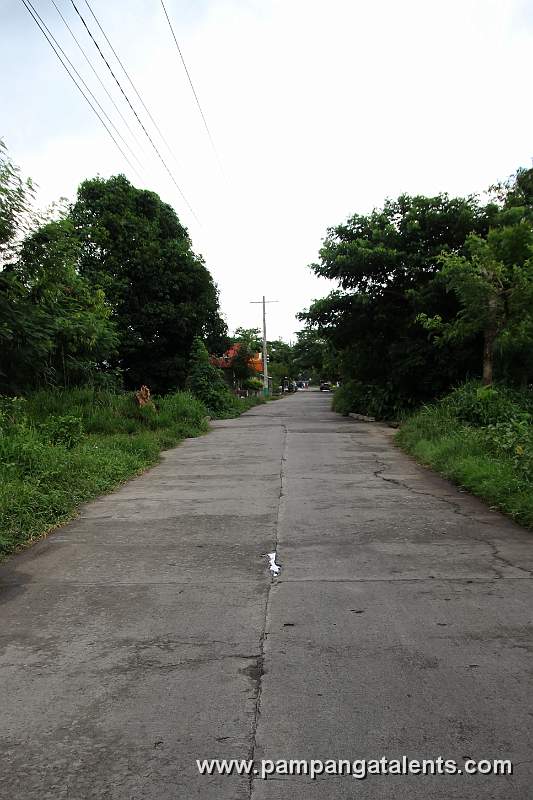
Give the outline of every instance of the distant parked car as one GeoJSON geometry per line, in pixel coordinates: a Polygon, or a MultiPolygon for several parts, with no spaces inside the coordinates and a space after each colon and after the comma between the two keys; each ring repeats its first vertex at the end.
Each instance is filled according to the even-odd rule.
{"type": "Polygon", "coordinates": [[[321,382],[319,387],[320,389],[320,391],[330,391],[331,387],[329,382],[321,382]]]}

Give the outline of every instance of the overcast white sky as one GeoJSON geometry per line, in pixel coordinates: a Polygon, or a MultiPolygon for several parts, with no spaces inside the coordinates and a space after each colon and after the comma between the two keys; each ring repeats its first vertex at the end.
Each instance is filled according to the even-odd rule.
{"type": "MultiPolygon", "coordinates": [[[[221,175],[158,0],[88,0],[172,148],[176,161],[157,138],[158,144],[202,224],[198,225],[144,139],[140,153],[146,176],[142,182],[129,168],[57,60],[20,0],[0,0],[0,131],[15,161],[39,184],[42,206],[61,196],[72,198],[82,178],[124,172],[135,184],[155,190],[177,210],[220,288],[222,310],[230,327],[260,325],[260,307],[249,303],[265,295],[280,302],[269,307],[269,337],[291,339],[300,326],[293,316],[329,290],[329,283],[315,279],[306,266],[315,259],[326,228],[357,212],[365,212],[402,192],[467,194],[480,191],[521,166],[531,166],[533,151],[533,2],[529,0],[193,0],[165,0],[220,156],[225,176],[221,175]]],[[[86,66],[50,0],[32,0],[125,137],[128,133],[86,66]]],[[[129,113],[80,23],[69,0],[56,0],[125,115],[129,113]]],[[[83,0],[74,0],[96,34],[97,29],[83,0]]],[[[125,79],[123,85],[141,114],[141,108],[125,79]]]]}

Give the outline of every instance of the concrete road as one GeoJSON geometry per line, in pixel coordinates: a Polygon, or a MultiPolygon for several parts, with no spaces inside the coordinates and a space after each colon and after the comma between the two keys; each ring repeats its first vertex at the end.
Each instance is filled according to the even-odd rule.
{"type": "Polygon", "coordinates": [[[343,800],[348,798],[444,800],[532,798],[532,535],[415,464],[393,447],[389,429],[337,417],[329,409],[330,397],[309,391],[254,410],[239,419],[216,423],[212,432],[166,453],[160,465],[116,492],[84,507],[79,518],[0,568],[0,796],[7,799],[204,800],[343,800]],[[245,777],[199,776],[195,761],[200,758],[321,759],[409,758],[483,759],[512,758],[513,776],[371,776],[364,780],[323,775],[312,781],[306,776],[245,777]],[[282,570],[278,578],[269,576],[267,553],[275,551],[282,570]]]}

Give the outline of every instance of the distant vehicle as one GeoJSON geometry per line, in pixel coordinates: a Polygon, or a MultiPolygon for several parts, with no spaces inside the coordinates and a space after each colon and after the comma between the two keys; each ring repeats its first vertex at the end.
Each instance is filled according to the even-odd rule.
{"type": "Polygon", "coordinates": [[[296,390],[296,384],[294,381],[290,381],[286,378],[283,382],[283,390],[282,388],[283,393],[294,393],[296,390]]]}
{"type": "Polygon", "coordinates": [[[320,389],[320,391],[330,391],[331,387],[329,382],[321,382],[319,387],[320,389]]]}

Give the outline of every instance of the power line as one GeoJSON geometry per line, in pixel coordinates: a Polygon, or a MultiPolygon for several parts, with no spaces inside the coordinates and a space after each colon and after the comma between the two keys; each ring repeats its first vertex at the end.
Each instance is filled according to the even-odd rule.
{"type": "Polygon", "coordinates": [[[105,40],[122,70],[132,88],[145,111],[158,133],[171,155],[175,158],[172,149],[142,98],[133,81],[110,41],[99,20],[96,16],[88,0],[84,1],[105,40]]]}
{"type": "MultiPolygon", "coordinates": [[[[124,152],[101,116],[89,99],[61,56],[52,39],[55,40],[51,33],[48,35],[46,26],[44,22],[29,0],[21,0],[26,9],[31,16],[56,55],[63,67],[103,126],[126,162],[136,173],[142,181],[142,178],[135,167],[124,152]]],[[[58,44],[59,51],[61,49],[58,44]]]]}
{"type": "MultiPolygon", "coordinates": [[[[31,0],[27,0],[30,6],[51,39],[77,77],[79,79],[94,102],[98,107],[124,145],[129,151],[132,156],[137,160],[138,164],[142,167],[137,157],[129,145],[116,127],[111,119],[105,110],[101,105],[85,81],[67,55],[31,2],[31,0]]],[[[133,165],[130,164],[141,180],[142,177],[133,165]]]]}
{"type": "Polygon", "coordinates": [[[130,126],[123,114],[94,67],[89,57],[77,38],[75,34],[56,3],[55,0],[51,0],[51,1],[67,29],[74,40],[78,48],[84,57],[87,63],[112,104],[129,132],[138,146],[142,148],[130,126]]]}
{"type": "Polygon", "coordinates": [[[154,150],[190,211],[199,224],[199,220],[190,204],[159,151],[153,140],[126,94],[114,72],[89,28],[84,18],[73,0],[70,1],[98,52],[116,83],[126,101],[154,150]]]}
{"type": "Polygon", "coordinates": [[[192,91],[200,114],[212,147],[222,172],[222,166],[219,155],[217,150],[210,130],[196,91],[194,85],[177,39],[165,5],[164,0],[160,0],[164,12],[171,32],[180,58],[187,77],[192,91]]]}

